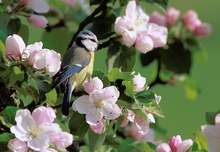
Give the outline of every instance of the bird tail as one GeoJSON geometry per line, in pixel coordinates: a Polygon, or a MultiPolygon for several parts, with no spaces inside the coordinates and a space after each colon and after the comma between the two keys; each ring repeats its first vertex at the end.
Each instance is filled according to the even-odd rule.
{"type": "Polygon", "coordinates": [[[68,79],[68,81],[66,85],[66,89],[64,95],[62,106],[62,114],[67,116],[69,113],[70,103],[72,92],[72,85],[68,79]]]}

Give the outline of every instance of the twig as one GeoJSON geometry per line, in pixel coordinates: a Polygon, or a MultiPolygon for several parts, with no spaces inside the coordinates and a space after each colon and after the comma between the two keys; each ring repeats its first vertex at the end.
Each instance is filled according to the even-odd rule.
{"type": "Polygon", "coordinates": [[[97,50],[99,50],[103,48],[108,47],[112,42],[118,38],[120,37],[117,36],[115,37],[113,37],[106,41],[107,42],[100,43],[97,50]]]}
{"type": "Polygon", "coordinates": [[[90,23],[91,23],[94,17],[104,9],[107,4],[109,0],[102,0],[101,4],[95,9],[93,13],[84,19],[79,25],[78,29],[73,36],[68,46],[68,49],[71,47],[75,39],[80,32],[81,31],[86,27],[84,26],[86,26],[90,23]]]}
{"type": "Polygon", "coordinates": [[[53,29],[61,27],[66,27],[65,22],[62,18],[58,23],[53,25],[49,25],[45,28],[47,32],[49,32],[53,29]]]}

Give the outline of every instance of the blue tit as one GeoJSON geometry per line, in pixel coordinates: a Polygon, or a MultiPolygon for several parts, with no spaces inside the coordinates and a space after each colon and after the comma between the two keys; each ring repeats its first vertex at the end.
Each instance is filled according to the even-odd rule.
{"type": "Polygon", "coordinates": [[[77,36],[72,46],[68,49],[63,58],[60,71],[54,76],[53,88],[59,85],[60,85],[60,89],[64,94],[64,96],[62,106],[62,114],[64,115],[68,115],[69,113],[70,102],[72,93],[73,90],[78,89],[81,87],[86,78],[90,78],[92,74],[93,70],[94,57],[94,53],[97,49],[98,45],[98,41],[96,35],[90,31],[87,30],[81,31],[78,36],[77,36]]]}

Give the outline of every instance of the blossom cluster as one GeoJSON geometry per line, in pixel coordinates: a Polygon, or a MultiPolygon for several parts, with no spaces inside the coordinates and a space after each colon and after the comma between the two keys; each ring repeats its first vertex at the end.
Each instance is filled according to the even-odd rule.
{"type": "MultiPolygon", "coordinates": [[[[123,121],[121,125],[121,127],[126,127],[129,121],[132,122],[130,127],[127,127],[127,132],[135,139],[141,140],[145,138],[149,131],[149,124],[151,123],[155,123],[155,120],[153,114],[148,111],[146,107],[143,107],[142,111],[143,111],[146,116],[147,120],[138,114],[136,114],[131,110],[127,110],[127,112],[123,121]]],[[[134,92],[136,93],[149,88],[147,87],[146,89],[146,78],[142,77],[139,73],[136,75],[134,75],[134,72],[132,73],[134,76],[133,80],[134,86],[134,92]]],[[[157,104],[159,104],[161,99],[161,97],[155,94],[155,100],[157,104]]]]}
{"type": "Polygon", "coordinates": [[[196,36],[206,36],[210,35],[211,31],[211,25],[207,23],[203,23],[198,17],[198,15],[194,10],[190,10],[181,16],[180,15],[180,11],[172,7],[171,7],[169,8],[168,8],[164,15],[162,15],[156,11],[155,11],[150,15],[150,19],[149,22],[152,23],[158,24],[158,25],[166,27],[171,27],[176,24],[179,19],[180,19],[187,30],[196,36]]]}
{"type": "Polygon", "coordinates": [[[168,32],[166,27],[160,26],[157,24],[153,23],[149,23],[149,17],[144,11],[139,4],[135,1],[130,1],[127,5],[126,10],[126,14],[123,16],[117,17],[116,21],[115,22],[115,31],[117,34],[122,36],[122,40],[123,42],[126,46],[130,46],[135,45],[136,49],[140,51],[142,53],[147,53],[147,52],[152,50],[153,48],[162,47],[166,44],[168,32]]]}
{"type": "Polygon", "coordinates": [[[51,50],[44,48],[45,49],[42,48],[43,44],[42,42],[37,42],[33,44],[26,46],[23,40],[19,35],[13,34],[12,36],[8,36],[5,43],[6,43],[6,55],[8,59],[13,60],[19,61],[23,61],[30,66],[31,66],[36,70],[43,72],[44,72],[49,75],[52,76],[54,75],[59,71],[61,63],[61,55],[53,50],[51,50]]]}
{"type": "Polygon", "coordinates": [[[82,114],[86,114],[86,121],[90,126],[91,129],[96,133],[100,134],[104,132],[104,119],[107,120],[113,120],[117,118],[121,115],[121,110],[117,104],[116,103],[119,97],[119,92],[115,86],[111,86],[104,88],[103,89],[103,84],[101,80],[97,77],[95,77],[89,81],[85,82],[84,85],[85,91],[90,95],[84,95],[80,97],[75,100],[72,106],[73,110],[77,111],[82,114]]]}
{"type": "Polygon", "coordinates": [[[16,138],[10,140],[8,144],[8,148],[12,151],[23,152],[27,152],[29,148],[30,149],[43,152],[44,151],[51,151],[56,152],[56,150],[48,147],[51,145],[61,150],[63,150],[72,144],[73,140],[73,136],[67,132],[63,132],[59,125],[53,122],[56,117],[56,114],[52,108],[42,106],[37,108],[31,113],[28,109],[18,110],[16,113],[15,119],[16,123],[16,125],[11,127],[10,129],[13,134],[14,134],[16,138]]]}

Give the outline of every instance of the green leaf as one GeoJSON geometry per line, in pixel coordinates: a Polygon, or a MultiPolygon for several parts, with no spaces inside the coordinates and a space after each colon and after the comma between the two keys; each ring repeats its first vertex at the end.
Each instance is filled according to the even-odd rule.
{"type": "Polygon", "coordinates": [[[93,152],[102,145],[106,137],[107,131],[105,131],[105,132],[101,134],[97,134],[95,133],[90,129],[88,132],[89,146],[90,151],[93,152]]]}
{"type": "Polygon", "coordinates": [[[164,115],[162,110],[159,104],[154,100],[155,101],[153,101],[146,105],[147,112],[148,110],[149,112],[158,116],[164,118],[164,115]]]}
{"type": "Polygon", "coordinates": [[[122,84],[123,85],[126,87],[125,92],[126,95],[132,98],[134,98],[134,94],[133,89],[134,91],[134,85],[133,81],[123,81],[122,84]]]}
{"type": "Polygon", "coordinates": [[[134,47],[128,47],[124,45],[117,41],[116,41],[109,47],[108,51],[108,55],[107,60],[108,69],[111,70],[113,68],[121,68],[123,72],[124,71],[132,71],[133,68],[135,64],[136,60],[136,49],[135,51],[134,47]]]}
{"type": "Polygon", "coordinates": [[[39,98],[43,100],[45,96],[45,94],[51,91],[51,84],[48,83],[51,81],[48,81],[46,75],[45,77],[43,76],[39,76],[35,78],[35,80],[37,84],[38,89],[41,97],[39,98]]]}
{"type": "Polygon", "coordinates": [[[136,149],[140,152],[152,152],[156,151],[152,149],[151,148],[146,142],[141,141],[137,141],[133,143],[132,142],[132,146],[136,147],[134,148],[136,149]]]}
{"type": "Polygon", "coordinates": [[[144,91],[137,92],[134,96],[135,101],[139,104],[144,105],[145,105],[155,100],[155,96],[153,92],[148,90],[142,90],[144,91]]]}
{"type": "Polygon", "coordinates": [[[166,9],[168,5],[168,0],[141,0],[152,4],[157,4],[163,8],[166,9]]]}
{"type": "Polygon", "coordinates": [[[108,78],[110,82],[114,82],[119,79],[123,80],[127,80],[128,81],[132,80],[133,76],[130,72],[122,72],[119,68],[115,68],[110,71],[112,72],[109,72],[108,77],[108,78]]]}
{"type": "Polygon", "coordinates": [[[75,136],[79,136],[80,139],[84,138],[85,135],[89,128],[89,126],[86,122],[85,115],[79,114],[78,112],[74,112],[70,119],[69,124],[69,126],[71,134],[73,134],[75,136]]]}
{"type": "Polygon", "coordinates": [[[29,30],[27,25],[21,24],[20,29],[18,32],[18,36],[19,34],[27,45],[28,42],[29,34],[29,30]]]}
{"type": "Polygon", "coordinates": [[[7,106],[1,113],[2,116],[4,117],[5,123],[9,123],[13,125],[17,124],[15,122],[15,118],[17,110],[19,110],[19,108],[11,106],[7,106]]]}
{"type": "Polygon", "coordinates": [[[157,49],[153,49],[153,50],[148,52],[145,54],[141,53],[140,58],[142,66],[147,66],[151,63],[157,58],[158,58],[159,50],[159,48],[155,48],[157,49]]]}
{"type": "Polygon", "coordinates": [[[169,45],[169,49],[165,50],[164,49],[160,49],[160,59],[162,66],[160,67],[163,67],[171,71],[172,71],[177,74],[186,73],[188,74],[190,71],[191,66],[192,62],[191,57],[191,53],[184,45],[180,40],[176,40],[174,43],[169,45]]]}
{"type": "Polygon", "coordinates": [[[216,113],[212,112],[206,112],[206,122],[209,124],[215,125],[215,119],[216,113]]]}
{"type": "Polygon", "coordinates": [[[7,33],[7,26],[9,22],[10,18],[10,15],[9,15],[5,13],[0,13],[0,40],[2,40],[2,42],[5,42],[6,39],[8,34],[7,33]]]}
{"type": "Polygon", "coordinates": [[[192,53],[193,57],[193,61],[197,62],[197,63],[201,64],[205,63],[208,59],[208,54],[207,50],[204,49],[198,46],[194,46],[196,47],[190,47],[190,49],[192,53]]]}
{"type": "Polygon", "coordinates": [[[187,99],[191,100],[195,100],[197,97],[199,92],[199,88],[198,83],[196,80],[191,77],[187,76],[185,76],[185,78],[183,82],[184,86],[184,88],[187,99]]]}
{"type": "Polygon", "coordinates": [[[56,103],[57,99],[57,93],[55,89],[52,89],[51,91],[45,94],[47,101],[52,103],[56,103]]]}
{"type": "Polygon", "coordinates": [[[108,145],[102,145],[102,146],[98,148],[95,152],[116,152],[118,151],[114,148],[108,145]]]}
{"type": "Polygon", "coordinates": [[[103,9],[102,13],[98,16],[93,19],[93,23],[91,28],[90,29],[91,31],[95,33],[98,39],[101,40],[107,38],[109,38],[113,33],[114,35],[114,24],[116,17],[112,12],[112,8],[108,7],[104,9],[103,9]]]}
{"type": "Polygon", "coordinates": [[[200,131],[196,130],[195,134],[196,132],[196,137],[195,142],[197,145],[198,149],[196,149],[196,150],[204,152],[209,152],[208,143],[208,142],[206,138],[200,131]]]}
{"type": "Polygon", "coordinates": [[[129,152],[133,150],[134,148],[132,145],[135,140],[130,138],[128,138],[122,141],[122,142],[118,147],[118,152],[129,152]]]}
{"type": "Polygon", "coordinates": [[[14,18],[16,19],[10,19],[10,20],[7,26],[7,31],[8,35],[17,34],[19,31],[21,26],[21,22],[19,18],[14,18]]]}
{"type": "Polygon", "coordinates": [[[20,70],[20,68],[16,66],[15,65],[12,69],[12,71],[9,77],[10,84],[8,85],[13,86],[15,83],[22,82],[24,78],[24,72],[20,70]]]}
{"type": "Polygon", "coordinates": [[[4,152],[3,151],[5,152],[9,150],[7,146],[8,142],[13,138],[15,137],[11,134],[9,133],[2,133],[4,134],[0,134],[0,151],[4,152]]]}
{"type": "Polygon", "coordinates": [[[31,85],[27,85],[25,88],[25,90],[28,96],[29,95],[37,104],[39,101],[39,93],[37,89],[33,86],[31,85]]]}

